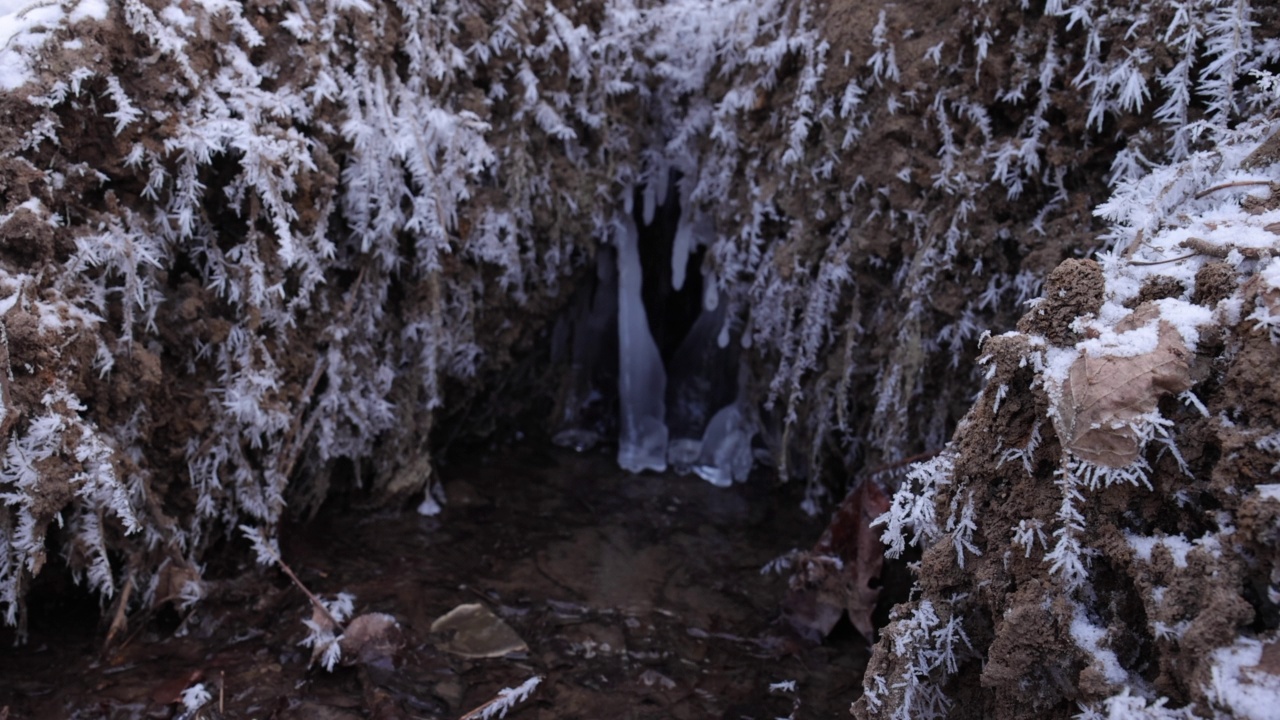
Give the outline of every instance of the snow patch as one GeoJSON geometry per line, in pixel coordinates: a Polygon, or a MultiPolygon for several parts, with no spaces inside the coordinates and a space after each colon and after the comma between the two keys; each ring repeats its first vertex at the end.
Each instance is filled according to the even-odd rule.
{"type": "Polygon", "coordinates": [[[1128,674],[1121,665],[1114,651],[1103,647],[1107,633],[1105,629],[1091,623],[1087,617],[1083,606],[1077,606],[1070,628],[1071,637],[1079,648],[1092,656],[1094,665],[1100,670],[1107,681],[1116,685],[1122,685],[1128,680],[1128,674]]]}
{"type": "Polygon", "coordinates": [[[1280,676],[1269,673],[1258,667],[1263,657],[1263,643],[1256,639],[1241,636],[1232,645],[1213,651],[1211,663],[1211,683],[1206,689],[1207,694],[1216,706],[1243,720],[1273,720],[1276,716],[1277,700],[1280,696],[1280,676]]]}

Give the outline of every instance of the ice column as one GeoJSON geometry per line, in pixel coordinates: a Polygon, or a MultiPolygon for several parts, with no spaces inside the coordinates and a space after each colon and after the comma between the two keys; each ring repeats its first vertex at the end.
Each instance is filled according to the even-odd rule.
{"type": "Polygon", "coordinates": [[[645,470],[665,471],[668,431],[665,422],[665,396],[666,376],[661,357],[651,333],[642,299],[642,273],[638,244],[638,230],[630,213],[626,213],[615,222],[617,226],[619,369],[620,425],[618,459],[619,465],[631,473],[645,470]]]}

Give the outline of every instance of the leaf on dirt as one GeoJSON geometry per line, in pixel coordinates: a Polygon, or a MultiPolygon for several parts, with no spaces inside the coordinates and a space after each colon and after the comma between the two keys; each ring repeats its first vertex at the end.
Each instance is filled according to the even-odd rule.
{"type": "MultiPolygon", "coordinates": [[[[1118,468],[1131,465],[1141,453],[1141,440],[1134,426],[1140,417],[1154,411],[1161,396],[1166,393],[1179,393],[1191,387],[1187,348],[1178,330],[1167,321],[1157,320],[1157,345],[1152,351],[1134,356],[1095,356],[1085,351],[1075,360],[1063,385],[1058,413],[1063,425],[1060,434],[1068,448],[1078,457],[1096,465],[1118,468]]],[[[1145,325],[1143,321],[1158,318],[1158,309],[1153,306],[1144,306],[1116,327],[1121,332],[1145,325]]]]}
{"type": "Polygon", "coordinates": [[[151,691],[150,696],[151,700],[157,704],[166,706],[182,702],[183,690],[203,680],[204,672],[201,668],[182,673],[182,675],[166,679],[151,691]]]}
{"type": "Polygon", "coordinates": [[[152,605],[153,609],[182,598],[184,589],[191,583],[197,583],[202,579],[198,570],[185,561],[170,559],[163,564],[159,570],[156,587],[153,593],[152,605]]]}
{"type": "Polygon", "coordinates": [[[486,607],[477,603],[460,605],[432,623],[431,632],[440,636],[436,644],[439,649],[467,658],[487,658],[504,656],[511,653],[528,651],[528,647],[513,629],[486,607]]]}
{"type": "Polygon", "coordinates": [[[884,545],[869,525],[876,518],[889,510],[889,499],[874,481],[866,480],[847,496],[835,513],[830,524],[811,552],[798,557],[790,583],[790,590],[784,604],[784,615],[792,626],[804,636],[818,640],[828,635],[846,611],[852,624],[870,642],[874,642],[874,626],[872,617],[881,589],[871,583],[879,578],[883,564],[884,545]]]}
{"type": "Polygon", "coordinates": [[[404,641],[402,630],[394,617],[381,613],[369,613],[358,616],[349,622],[345,632],[338,640],[341,651],[342,661],[347,664],[361,663],[366,664],[374,663],[391,658],[403,647],[404,641]]]}
{"type": "Polygon", "coordinates": [[[312,666],[319,662],[330,670],[338,657],[327,657],[335,650],[336,638],[342,630],[335,622],[333,616],[322,606],[317,602],[313,601],[311,605],[313,613],[308,625],[311,633],[307,641],[312,645],[312,653],[308,665],[312,666]]]}
{"type": "Polygon", "coordinates": [[[1272,640],[1263,644],[1260,659],[1256,665],[1244,668],[1250,670],[1255,670],[1265,672],[1271,675],[1280,676],[1280,640],[1272,640]]]}

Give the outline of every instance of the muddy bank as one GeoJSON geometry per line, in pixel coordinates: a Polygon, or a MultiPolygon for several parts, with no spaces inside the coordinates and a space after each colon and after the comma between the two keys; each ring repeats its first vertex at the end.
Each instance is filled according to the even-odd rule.
{"type": "Polygon", "coordinates": [[[882,522],[891,555],[913,545],[925,548],[917,572],[919,596],[897,607],[874,652],[854,714],[862,718],[1274,717],[1280,671],[1274,660],[1280,614],[1277,472],[1280,468],[1276,280],[1280,189],[1273,151],[1280,123],[1262,120],[1243,125],[1218,146],[1124,188],[1098,212],[1112,223],[1110,249],[1095,260],[1069,261],[1050,274],[1044,295],[1013,331],[988,338],[983,347],[988,383],[943,454],[912,469],[882,522]]]}
{"type": "Polygon", "coordinates": [[[76,604],[47,587],[36,596],[65,604],[33,611],[30,644],[14,649],[9,632],[0,651],[0,705],[20,719],[178,717],[180,691],[198,682],[224,694],[224,718],[456,718],[535,675],[544,679],[531,698],[510,714],[514,718],[754,718],[838,716],[856,696],[867,645],[849,629],[824,647],[806,646],[774,622],[785,577],[760,572],[774,558],[811,540],[812,529],[794,493],[777,503],[765,476],[727,491],[688,477],[622,474],[607,453],[585,455],[523,446],[486,461],[452,464],[440,470],[451,500],[440,517],[334,508],[309,525],[283,528],[280,547],[286,560],[313,591],[327,597],[342,591],[356,595],[356,613],[381,612],[395,617],[404,631],[404,647],[389,658],[365,665],[307,670],[311,650],[298,646],[311,613],[306,598],[276,571],[260,572],[236,563],[208,569],[213,589],[197,611],[161,614],[140,620],[103,654],[105,625],[82,590],[76,604]],[[467,659],[444,650],[463,641],[429,632],[435,619],[464,603],[481,603],[508,623],[528,649],[492,659],[467,659]],[[770,684],[795,681],[795,692],[770,691],[770,684]]]}

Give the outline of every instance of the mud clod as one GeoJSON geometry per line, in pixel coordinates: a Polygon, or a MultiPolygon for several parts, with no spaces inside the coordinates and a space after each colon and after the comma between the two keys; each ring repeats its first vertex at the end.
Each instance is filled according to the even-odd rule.
{"type": "Polygon", "coordinates": [[[1070,345],[1080,339],[1078,333],[1069,326],[1077,318],[1096,314],[1102,305],[1105,284],[1100,266],[1093,260],[1073,260],[1064,262],[1050,273],[1045,282],[1042,302],[1018,322],[1018,330],[1023,333],[1043,336],[1052,343],[1059,345],[1070,345]]]}

